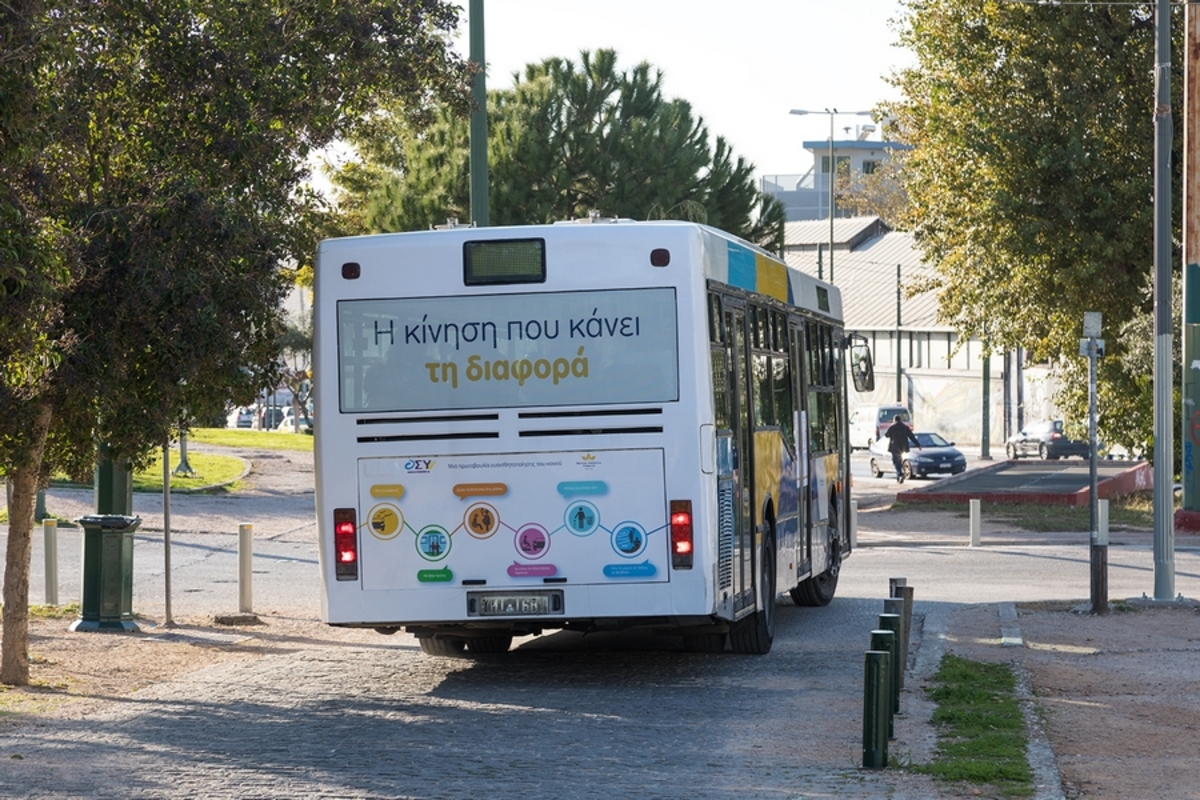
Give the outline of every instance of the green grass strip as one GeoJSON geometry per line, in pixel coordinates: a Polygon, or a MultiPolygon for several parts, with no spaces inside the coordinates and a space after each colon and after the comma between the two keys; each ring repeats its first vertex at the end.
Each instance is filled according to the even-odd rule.
{"type": "Polygon", "coordinates": [[[189,442],[231,447],[277,450],[288,450],[312,452],[314,437],[306,434],[229,428],[197,428],[189,432],[189,442]]]}
{"type": "MultiPolygon", "coordinates": [[[[1090,528],[1090,509],[1086,506],[1070,506],[1053,504],[985,502],[981,504],[981,515],[984,520],[1035,532],[1087,532],[1090,528]]],[[[1152,492],[1140,491],[1121,497],[1111,499],[1109,505],[1109,523],[1111,529],[1153,530],[1154,525],[1152,492]]],[[[964,503],[909,503],[898,501],[892,505],[894,510],[919,511],[950,511],[964,519],[968,518],[968,505],[964,503]]]]}
{"type": "Polygon", "coordinates": [[[1033,775],[1026,759],[1027,739],[1022,711],[1015,695],[1015,679],[1008,665],[973,661],[947,653],[943,658],[934,680],[936,686],[928,693],[937,706],[933,719],[940,733],[937,754],[932,765],[914,765],[913,770],[929,774],[941,780],[964,782],[985,786],[1007,798],[1027,797],[1033,793],[1033,775]]]}
{"type": "MultiPolygon", "coordinates": [[[[172,491],[194,491],[216,485],[226,485],[238,479],[245,470],[246,462],[234,456],[188,451],[188,462],[193,474],[173,474],[179,463],[179,451],[176,447],[170,453],[172,473],[170,479],[172,491]]],[[[161,492],[163,483],[161,452],[155,454],[146,469],[133,472],[132,487],[135,492],[161,492]]],[[[52,478],[51,486],[87,488],[86,484],[74,484],[61,475],[52,478]]]]}

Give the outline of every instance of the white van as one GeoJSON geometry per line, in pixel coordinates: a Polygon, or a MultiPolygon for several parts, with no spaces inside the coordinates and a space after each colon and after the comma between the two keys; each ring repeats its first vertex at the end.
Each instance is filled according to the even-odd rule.
{"type": "Polygon", "coordinates": [[[899,404],[862,406],[853,411],[848,425],[851,448],[867,448],[885,433],[897,416],[912,428],[911,414],[906,406],[899,404]]]}

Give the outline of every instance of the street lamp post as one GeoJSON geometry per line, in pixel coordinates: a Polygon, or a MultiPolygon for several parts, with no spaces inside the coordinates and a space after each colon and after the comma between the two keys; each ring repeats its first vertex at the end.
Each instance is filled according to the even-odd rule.
{"type": "Polygon", "coordinates": [[[829,282],[834,283],[833,267],[835,196],[835,187],[836,167],[834,151],[834,134],[835,116],[840,113],[846,115],[869,116],[873,113],[869,111],[858,111],[840,112],[835,108],[827,108],[822,111],[798,109],[792,109],[789,114],[800,115],[819,114],[823,113],[829,115],[830,125],[829,148],[829,185],[828,189],[829,199],[829,225],[830,229],[829,244],[829,282]]]}

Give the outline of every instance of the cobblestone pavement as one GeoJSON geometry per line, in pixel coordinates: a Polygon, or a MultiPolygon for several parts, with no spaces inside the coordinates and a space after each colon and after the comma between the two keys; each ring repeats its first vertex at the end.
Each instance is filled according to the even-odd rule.
{"type": "MultiPolygon", "coordinates": [[[[106,703],[97,712],[0,727],[0,797],[119,797],[612,798],[933,798],[945,796],[926,778],[895,769],[861,771],[861,654],[845,642],[844,625],[862,626],[867,603],[844,603],[838,624],[828,626],[829,614],[781,606],[782,635],[769,657],[693,656],[661,641],[602,636],[587,640],[563,633],[531,642],[501,658],[474,662],[426,657],[402,634],[368,646],[316,646],[214,666],[106,703]]],[[[907,752],[926,729],[909,693],[895,746],[907,752]]]]}

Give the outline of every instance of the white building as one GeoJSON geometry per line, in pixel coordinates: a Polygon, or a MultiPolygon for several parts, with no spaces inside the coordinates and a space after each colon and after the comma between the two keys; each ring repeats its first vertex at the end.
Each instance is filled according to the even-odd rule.
{"type": "Polygon", "coordinates": [[[985,390],[990,456],[1003,457],[1005,439],[1026,422],[1051,418],[1055,411],[1050,399],[1054,386],[1047,369],[1021,366],[1019,353],[997,354],[985,359],[979,339],[961,340],[953,326],[937,320],[938,304],[935,291],[911,295],[906,289],[916,278],[931,275],[932,269],[922,261],[911,234],[892,231],[877,217],[836,218],[832,227],[832,264],[830,260],[831,227],[828,219],[793,222],[785,224],[785,260],[792,266],[835,283],[842,291],[847,331],[864,335],[871,344],[876,374],[876,390],[868,395],[850,391],[850,412],[857,406],[898,402],[910,407],[917,430],[934,430],[961,445],[978,448],[983,442],[985,390]]]}
{"type": "MultiPolygon", "coordinates": [[[[874,125],[863,125],[856,130],[856,137],[832,141],[832,159],[830,139],[803,141],[803,147],[813,155],[813,166],[805,174],[775,175],[762,176],[760,188],[763,193],[774,196],[784,204],[787,221],[828,219],[831,200],[830,188],[831,164],[836,164],[839,170],[847,166],[849,176],[871,174],[883,163],[890,159],[891,152],[898,149],[907,149],[906,145],[869,138],[877,131],[874,125]]],[[[833,202],[835,216],[845,216],[833,202]]]]}

